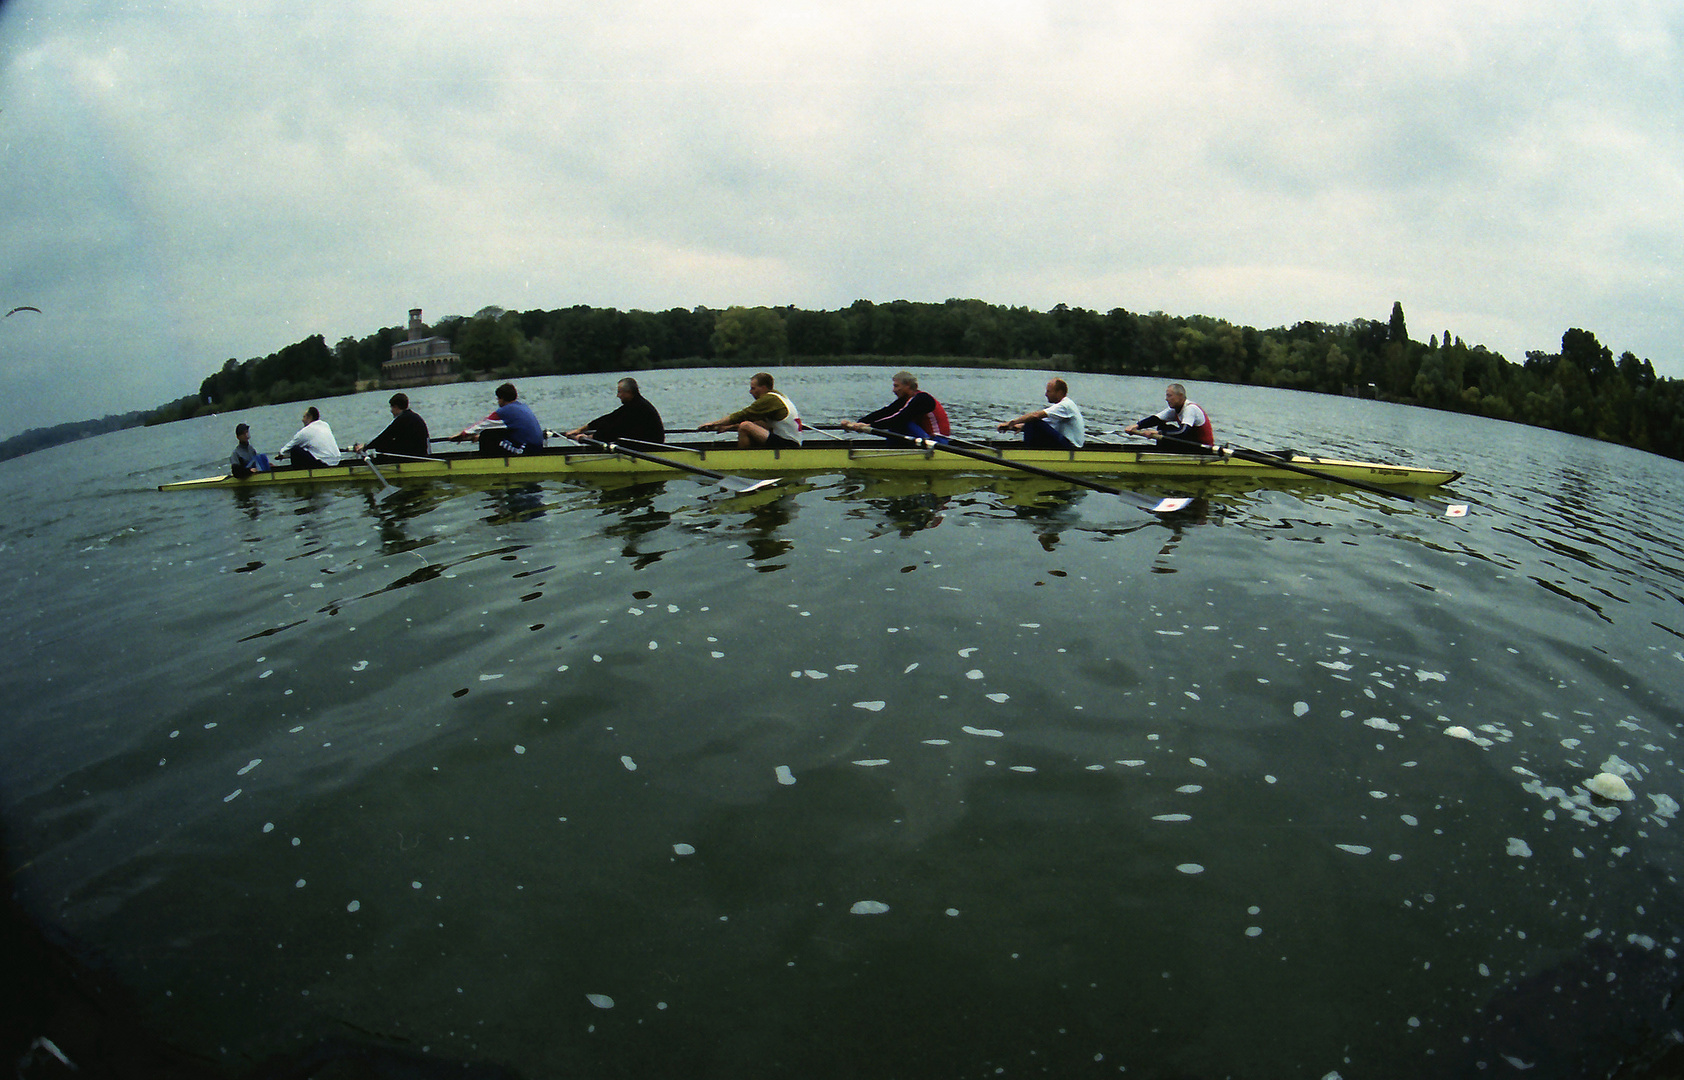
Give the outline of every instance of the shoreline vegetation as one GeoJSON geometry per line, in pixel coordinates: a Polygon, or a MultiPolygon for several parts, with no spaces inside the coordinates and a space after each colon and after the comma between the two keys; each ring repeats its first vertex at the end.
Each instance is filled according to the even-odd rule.
{"type": "MultiPolygon", "coordinates": [[[[790,307],[676,308],[656,313],[584,306],[517,312],[489,306],[470,316],[447,316],[426,331],[449,339],[460,360],[460,381],[606,372],[742,366],[888,365],[926,370],[944,367],[1025,368],[1252,385],[1375,399],[1494,418],[1581,435],[1684,460],[1684,381],[1656,377],[1652,364],[1627,352],[1617,357],[1588,330],[1567,329],[1556,354],[1530,350],[1521,364],[1444,331],[1419,342],[1409,336],[1401,303],[1394,303],[1389,319],[1332,324],[1308,322],[1263,331],[1212,317],[1088,310],[1060,305],[1043,312],[970,300],[876,303],[862,299],[844,309],[812,311],[790,307]]],[[[346,337],[331,349],[319,333],[260,358],[227,361],[192,394],[151,409],[33,430],[0,442],[0,460],[111,431],[284,402],[321,399],[380,387],[381,365],[409,332],[407,326],[384,328],[361,339],[346,337]]]]}

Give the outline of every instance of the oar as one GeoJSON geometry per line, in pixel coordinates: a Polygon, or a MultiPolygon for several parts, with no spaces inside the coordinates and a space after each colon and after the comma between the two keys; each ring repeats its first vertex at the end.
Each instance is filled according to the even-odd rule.
{"type": "Polygon", "coordinates": [[[364,450],[361,455],[362,459],[382,486],[382,488],[377,497],[383,499],[394,493],[398,492],[400,489],[388,481],[375,464],[374,459],[377,452],[370,450],[364,450]]]}
{"type": "Polygon", "coordinates": [[[1426,506],[1445,517],[1466,517],[1469,509],[1468,503],[1452,503],[1424,496],[1413,495],[1353,478],[1346,478],[1300,465],[1270,453],[1227,444],[1212,447],[1172,436],[1164,436],[1159,441],[1181,444],[1205,453],[1213,453],[1269,466],[1337,484],[1342,484],[1383,496],[1426,506]]]}
{"type": "Polygon", "coordinates": [[[757,481],[725,474],[634,450],[613,442],[602,442],[586,436],[578,436],[579,441],[613,453],[620,454],[675,469],[711,478],[722,487],[738,493],[747,493],[776,484],[780,478],[774,477],[757,481]]]}
{"type": "Polygon", "coordinates": [[[868,429],[871,434],[949,453],[1085,487],[1120,497],[1154,513],[1166,514],[1184,509],[1194,501],[1187,497],[1168,497],[1155,502],[1138,494],[1113,487],[1084,478],[1008,459],[1001,455],[972,450],[928,439],[912,439],[898,433],[873,427],[868,429]]]}

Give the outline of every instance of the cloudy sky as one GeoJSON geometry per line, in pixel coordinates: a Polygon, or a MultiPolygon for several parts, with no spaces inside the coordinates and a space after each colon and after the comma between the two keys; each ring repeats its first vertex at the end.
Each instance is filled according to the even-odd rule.
{"type": "Polygon", "coordinates": [[[1684,378],[1684,2],[1181,0],[711,0],[474,0],[216,0],[0,0],[0,307],[39,306],[0,321],[0,439],[31,427],[156,405],[190,392],[226,359],[259,356],[316,332],[333,342],[404,322],[411,306],[442,315],[587,304],[621,309],[969,298],[1012,305],[1200,313],[1260,327],[1387,316],[1401,300],[1414,337],[1448,331],[1519,361],[1575,326],[1684,378]]]}

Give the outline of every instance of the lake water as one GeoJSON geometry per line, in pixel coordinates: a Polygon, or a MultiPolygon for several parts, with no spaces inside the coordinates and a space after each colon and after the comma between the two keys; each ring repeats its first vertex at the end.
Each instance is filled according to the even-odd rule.
{"type": "MultiPolygon", "coordinates": [[[[1311,1077],[1572,1076],[1659,1044],[1680,972],[1680,687],[1684,680],[1684,464],[1549,432],[1390,405],[1240,387],[1194,386],[1224,439],[1465,470],[1449,492],[1474,504],[1466,520],[1327,484],[1140,487],[1202,496],[1194,512],[1160,521],[1123,499],[1032,478],[923,480],[823,474],[740,497],[698,481],[414,488],[381,503],[366,486],[159,494],[157,483],[219,471],[241,418],[270,451],[297,428],[294,404],[116,434],[0,464],[0,581],[7,616],[0,770],[14,890],[128,988],[152,1031],[237,1073],[332,1036],[538,1077],[945,1076],[1311,1077]],[[1626,777],[1635,801],[1593,800],[1582,785],[1605,770],[1626,777]]],[[[924,372],[962,432],[1037,405],[1044,372],[924,372]]],[[[712,419],[746,401],[746,370],[648,373],[644,389],[674,427],[712,419]]],[[[810,422],[853,417],[888,400],[888,368],[780,372],[810,422]]],[[[1093,429],[1116,428],[1161,404],[1159,381],[1081,376],[1071,386],[1093,429]]],[[[610,409],[613,375],[526,380],[521,391],[552,428],[610,409]]],[[[485,413],[489,386],[423,388],[412,396],[438,435],[485,413]]],[[[384,393],[320,402],[343,444],[380,429],[384,393]]]]}

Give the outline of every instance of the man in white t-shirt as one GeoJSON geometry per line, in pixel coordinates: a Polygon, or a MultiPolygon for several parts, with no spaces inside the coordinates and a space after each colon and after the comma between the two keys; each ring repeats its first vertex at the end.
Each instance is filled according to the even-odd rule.
{"type": "Polygon", "coordinates": [[[329,425],[321,419],[318,409],[310,405],[303,415],[304,426],[276,453],[275,457],[286,456],[293,467],[307,468],[339,465],[341,452],[329,425]]]}
{"type": "Polygon", "coordinates": [[[1068,395],[1068,386],[1063,378],[1053,378],[1046,385],[1045,396],[1049,406],[1043,409],[1033,410],[1011,420],[999,423],[996,429],[1002,432],[1010,430],[1023,432],[1025,446],[1029,448],[1056,449],[1077,449],[1085,444],[1085,424],[1081,411],[1068,395]]]}

